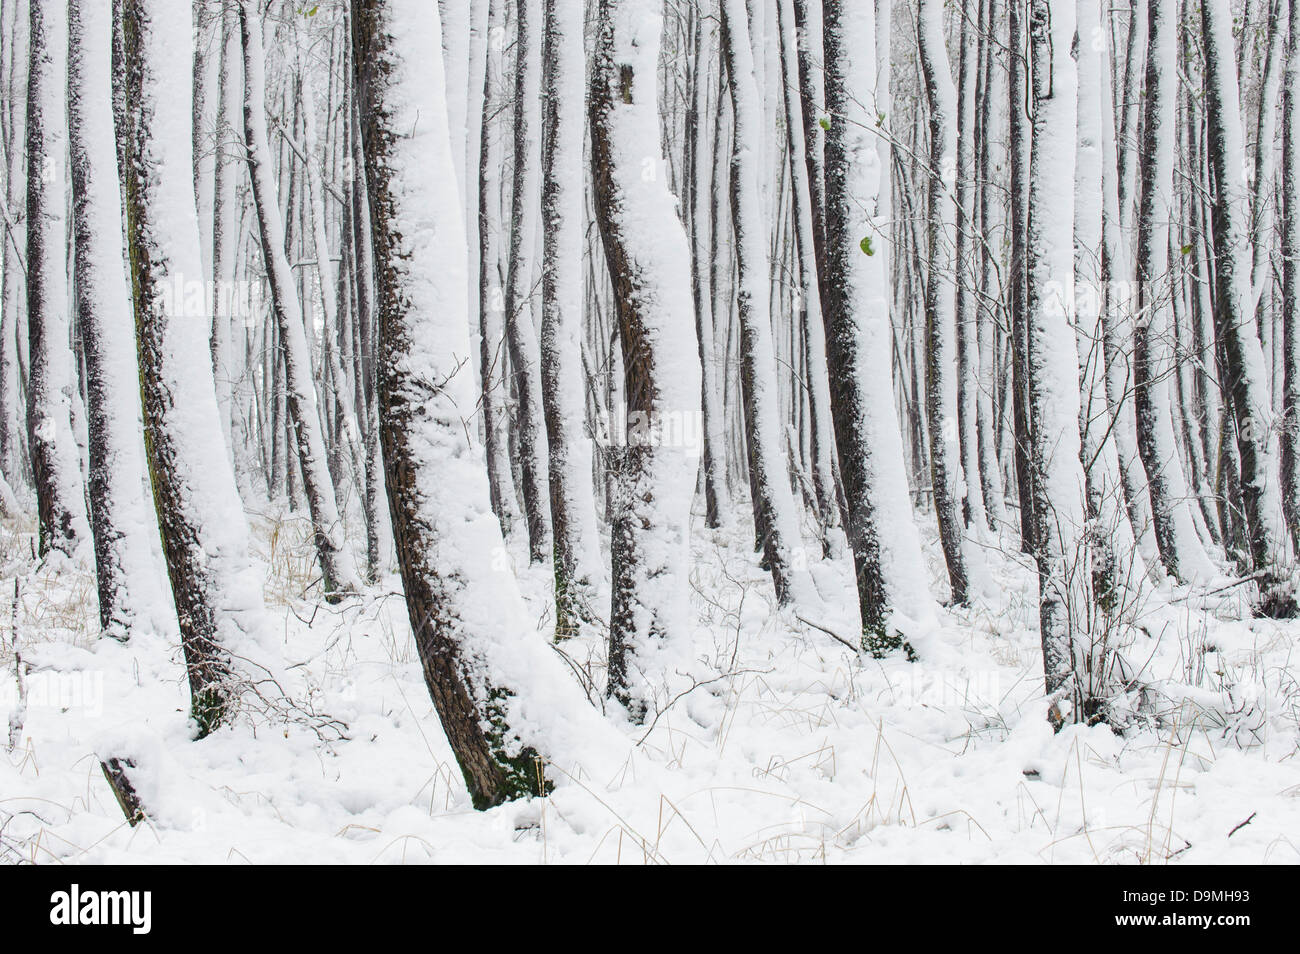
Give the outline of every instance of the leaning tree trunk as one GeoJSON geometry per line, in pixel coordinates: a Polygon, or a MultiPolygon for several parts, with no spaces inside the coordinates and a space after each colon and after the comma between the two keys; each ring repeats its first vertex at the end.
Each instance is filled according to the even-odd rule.
{"type": "Polygon", "coordinates": [[[299,463],[314,532],[315,545],[323,576],[322,587],[328,599],[360,589],[359,575],[346,539],[327,462],[326,452],[302,311],[290,265],[285,254],[285,239],[270,156],[265,110],[265,71],[261,35],[261,18],[246,4],[239,11],[245,75],[244,123],[248,165],[262,250],[284,365],[287,405],[297,446],[299,463]]]}
{"type": "Polygon", "coordinates": [[[1272,403],[1263,352],[1250,303],[1250,240],[1237,72],[1233,61],[1232,12],[1227,0],[1204,0],[1202,7],[1206,69],[1208,158],[1214,180],[1215,292],[1214,319],[1223,354],[1223,383],[1231,398],[1241,472],[1241,493],[1252,569],[1258,574],[1264,612],[1294,614],[1294,596],[1278,591],[1288,559],[1287,537],[1278,485],[1278,464],[1274,451],[1272,403]]]}
{"type": "Polygon", "coordinates": [[[878,246],[884,241],[876,206],[883,179],[872,116],[876,106],[876,29],[870,4],[855,4],[848,0],[827,0],[825,11],[827,105],[833,118],[826,143],[826,326],[832,409],[848,518],[846,530],[854,561],[864,649],[878,654],[903,645],[897,613],[921,618],[930,602],[918,530],[913,520],[892,380],[888,282],[878,246]]]}
{"type": "Polygon", "coordinates": [[[67,6],[63,0],[31,0],[29,24],[30,64],[28,76],[27,127],[27,292],[30,362],[27,398],[27,421],[38,506],[40,555],[56,550],[71,556],[90,536],[79,453],[72,430],[71,411],[73,357],[68,342],[65,193],[63,187],[66,117],[67,6]]]}
{"type": "Polygon", "coordinates": [[[1196,533],[1191,514],[1189,492],[1174,431],[1170,376],[1172,356],[1169,293],[1169,228],[1173,212],[1175,89],[1177,78],[1174,41],[1177,24],[1175,0],[1150,0],[1148,10],[1148,51],[1146,67],[1146,110],[1141,168],[1142,197],[1136,239],[1135,262],[1138,319],[1135,323],[1134,358],[1134,395],[1139,451],[1147,476],[1154,530],[1162,561],[1170,574],[1184,582],[1212,578],[1216,571],[1196,533]]]}
{"type": "Polygon", "coordinates": [[[160,596],[150,538],[157,533],[156,517],[145,494],[145,469],[137,422],[140,414],[139,375],[121,242],[122,211],[111,97],[112,0],[70,0],[69,9],[68,123],[71,167],[76,302],[85,362],[89,449],[89,501],[95,553],[100,622],[103,633],[125,640],[137,625],[150,626],[160,596]]]}
{"type": "Polygon", "coordinates": [[[943,33],[942,0],[921,0],[918,18],[919,49],[930,114],[929,205],[928,229],[929,263],[925,297],[926,383],[926,408],[931,456],[932,492],[954,605],[967,602],[968,576],[963,538],[962,481],[959,439],[958,363],[952,243],[956,239],[957,209],[952,190],[956,164],[954,135],[957,121],[957,91],[952,78],[943,33]]]}
{"type": "Polygon", "coordinates": [[[193,202],[190,129],[190,84],[175,82],[175,53],[191,44],[190,8],[170,0],[122,0],[123,70],[117,74],[126,106],[123,130],[126,224],[138,346],[147,456],[168,573],[176,606],[192,697],[192,712],[201,734],[207,734],[230,717],[236,691],[228,645],[243,631],[261,624],[261,580],[248,556],[248,528],[224,443],[213,436],[221,434],[206,322],[184,310],[186,284],[203,280],[197,219],[193,202]]]}
{"type": "Polygon", "coordinates": [[[545,106],[546,148],[543,165],[543,220],[544,238],[541,353],[542,395],[547,427],[557,639],[576,634],[580,623],[598,618],[591,604],[602,569],[592,483],[592,446],[585,429],[585,386],[581,347],[583,308],[583,197],[581,179],[574,179],[573,170],[581,168],[584,135],[585,55],[583,45],[583,12],[581,6],[560,0],[546,0],[545,56],[545,106]]]}
{"type": "Polygon", "coordinates": [[[617,491],[611,530],[613,592],[610,621],[609,690],[639,713],[651,703],[659,678],[689,652],[685,598],[689,568],[689,517],[698,468],[699,444],[672,430],[683,427],[694,433],[700,413],[700,363],[692,338],[688,243],[663,174],[645,175],[645,160],[661,163],[657,74],[663,13],[661,0],[600,0],[598,33],[589,100],[596,216],[615,293],[629,420],[634,422],[627,445],[616,449],[617,491]]]}
{"type": "Polygon", "coordinates": [[[476,808],[484,809],[516,797],[542,793],[548,788],[538,750],[515,734],[514,724],[545,722],[552,714],[555,685],[566,680],[544,645],[534,645],[513,573],[494,566],[504,542],[491,510],[482,452],[462,420],[474,403],[474,382],[465,363],[469,352],[466,241],[447,124],[439,19],[435,8],[419,0],[359,0],[353,5],[352,40],[376,267],[379,332],[379,406],[386,484],[409,619],[429,691],[476,808]],[[516,711],[524,684],[541,694],[526,700],[539,707],[525,720],[516,711]]]}
{"type": "Polygon", "coordinates": [[[738,275],[737,303],[740,325],[740,370],[745,430],[755,528],[781,604],[792,602],[798,594],[802,547],[795,505],[788,477],[788,463],[783,448],[774,346],[772,339],[769,291],[771,276],[768,230],[762,213],[759,143],[762,137],[762,107],[757,83],[745,0],[722,0],[723,48],[733,109],[734,126],[730,196],[738,275]]]}

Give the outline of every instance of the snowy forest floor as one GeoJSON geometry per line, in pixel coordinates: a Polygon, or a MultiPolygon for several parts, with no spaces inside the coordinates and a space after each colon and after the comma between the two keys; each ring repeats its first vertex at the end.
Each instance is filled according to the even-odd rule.
{"type": "MultiPolygon", "coordinates": [[[[276,683],[296,704],[289,710],[272,690],[235,725],[199,743],[189,741],[187,689],[176,639],[142,634],[125,646],[98,637],[93,572],[68,566],[34,568],[30,528],[0,530],[2,621],[0,713],[13,703],[12,623],[28,673],[25,729],[14,751],[0,755],[0,858],[10,863],[335,862],[677,863],[732,862],[1294,863],[1300,860],[1300,668],[1294,656],[1300,624],[1243,618],[1239,589],[1210,596],[1165,590],[1138,617],[1146,633],[1128,654],[1146,664],[1144,717],[1118,735],[1105,725],[1053,733],[1045,718],[1032,565],[1010,545],[988,550],[990,572],[969,610],[940,610],[940,626],[914,640],[919,660],[862,658],[786,610],[778,610],[743,525],[716,533],[695,526],[693,587],[695,672],[678,678],[676,701],[645,726],[624,725],[636,752],[619,779],[566,779],[549,798],[474,812],[423,682],[395,579],[335,608],[301,596],[313,573],[302,517],[252,517],[267,574],[267,609],[282,632],[276,683]],[[149,755],[144,796],[152,817],[134,829],[126,825],[94,754],[127,734],[149,755]],[[18,606],[9,618],[15,575],[22,579],[18,606]]],[[[852,573],[846,556],[810,568],[826,605],[853,608],[852,573]]],[[[549,638],[549,573],[519,553],[520,581],[538,621],[538,639],[549,638]]],[[[563,644],[577,672],[598,667],[603,651],[597,637],[563,644]]],[[[943,564],[933,532],[926,543],[936,592],[943,564]]],[[[847,637],[854,629],[847,616],[812,620],[847,637]]]]}

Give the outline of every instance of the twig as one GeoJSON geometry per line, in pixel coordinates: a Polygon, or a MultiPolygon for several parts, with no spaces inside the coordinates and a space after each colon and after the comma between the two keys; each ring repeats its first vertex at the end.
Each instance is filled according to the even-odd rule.
{"type": "Polygon", "coordinates": [[[1239,830],[1249,824],[1250,824],[1254,817],[1256,817],[1257,812],[1252,812],[1250,816],[1235,826],[1228,834],[1229,838],[1239,830]]]}

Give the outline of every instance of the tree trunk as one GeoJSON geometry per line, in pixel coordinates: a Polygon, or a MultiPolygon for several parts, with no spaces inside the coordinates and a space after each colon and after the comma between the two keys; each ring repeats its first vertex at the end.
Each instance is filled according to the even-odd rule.
{"type": "Polygon", "coordinates": [[[125,69],[118,75],[126,105],[124,137],[127,236],[140,364],[147,456],[168,573],[176,606],[192,697],[192,713],[202,736],[229,718],[237,689],[227,646],[239,631],[258,626],[263,612],[260,577],[248,558],[248,528],[224,444],[211,438],[221,432],[206,323],[185,312],[183,289],[203,276],[197,218],[192,201],[190,137],[175,132],[188,129],[191,116],[190,85],[174,83],[176,51],[190,44],[190,9],[169,0],[123,0],[121,20],[125,69]]]}
{"type": "Polygon", "coordinates": [[[325,445],[301,307],[290,266],[284,253],[285,239],[270,162],[264,100],[265,82],[260,20],[248,6],[241,6],[240,20],[244,59],[245,85],[244,123],[249,172],[275,323],[279,334],[285,372],[286,400],[297,449],[301,475],[311,517],[317,555],[322,571],[322,588],[328,599],[359,589],[360,581],[344,530],[327,464],[325,445]]]}
{"type": "Polygon", "coordinates": [[[926,408],[929,430],[933,498],[951,589],[951,603],[964,605],[968,597],[968,574],[963,543],[963,498],[959,435],[958,368],[955,283],[952,246],[956,238],[957,208],[953,192],[957,170],[955,147],[957,116],[957,94],[945,48],[941,0],[920,0],[918,19],[919,49],[930,114],[929,193],[930,209],[928,223],[929,266],[925,300],[926,328],[926,408]]]}
{"type": "Polygon", "coordinates": [[[891,372],[888,280],[879,251],[884,239],[876,205],[883,178],[872,115],[882,91],[876,89],[875,32],[885,26],[875,24],[869,5],[830,0],[825,5],[827,107],[833,119],[826,143],[826,325],[832,408],[847,514],[846,530],[854,561],[864,649],[878,654],[903,645],[901,614],[923,619],[931,602],[917,527],[912,518],[891,372]]]}
{"type": "Polygon", "coordinates": [[[1049,717],[1055,724],[1089,721],[1097,714],[1098,698],[1086,668],[1092,655],[1088,640],[1090,554],[1085,529],[1085,483],[1080,457],[1078,352],[1073,328],[1074,194],[1065,184],[1075,179],[1077,120],[1077,67],[1069,51],[1075,31],[1075,0],[1032,0],[1030,11],[1031,78],[1034,108],[1028,213],[1028,290],[1029,404],[1040,606],[1040,631],[1047,694],[1053,704],[1049,717]]]}
{"type": "Polygon", "coordinates": [[[517,797],[546,791],[540,754],[520,741],[510,727],[515,684],[510,675],[537,661],[526,645],[521,602],[512,573],[492,568],[504,544],[491,514],[483,460],[461,417],[473,403],[473,378],[464,365],[468,352],[466,243],[448,132],[439,22],[436,11],[418,0],[359,0],[353,5],[352,39],[376,266],[379,336],[379,406],[387,489],[409,618],[430,694],[476,808],[483,809],[517,797]]]}
{"type": "Polygon", "coordinates": [[[1214,177],[1214,215],[1216,294],[1214,312],[1217,334],[1224,350],[1223,383],[1231,397],[1240,465],[1242,499],[1252,568],[1262,576],[1259,583],[1264,612],[1290,615],[1295,612],[1294,597],[1275,591],[1285,575],[1281,567],[1290,562],[1278,483],[1278,465],[1274,450],[1272,402],[1263,353],[1250,304],[1250,237],[1237,73],[1233,62],[1232,15],[1227,0],[1205,0],[1201,7],[1205,49],[1209,163],[1214,177]]]}
{"type": "Polygon", "coordinates": [[[804,560],[795,505],[787,477],[788,465],[781,436],[775,360],[769,305],[770,267],[767,230],[761,208],[759,156],[756,144],[761,140],[762,116],[749,31],[749,19],[744,0],[722,0],[723,47],[727,68],[734,120],[731,189],[731,209],[738,268],[738,299],[742,398],[755,527],[779,602],[786,605],[797,597],[804,560]]]}
{"type": "Polygon", "coordinates": [[[689,247],[661,169],[657,74],[663,13],[660,0],[599,0],[600,23],[589,100],[596,216],[615,293],[629,420],[629,443],[615,450],[618,486],[612,521],[612,601],[610,623],[609,688],[612,695],[642,714],[652,702],[661,677],[689,652],[686,594],[690,562],[689,519],[700,449],[673,428],[693,427],[700,413],[700,367],[690,325],[689,247]]]}
{"type": "Polygon", "coordinates": [[[1195,532],[1190,510],[1188,487],[1175,437],[1171,401],[1170,365],[1172,354],[1168,278],[1169,223],[1173,214],[1174,139],[1176,66],[1174,38],[1177,25],[1174,0],[1150,0],[1148,10],[1148,51],[1146,67],[1146,110],[1141,168],[1142,196],[1137,232],[1135,261],[1138,319],[1135,325],[1134,360],[1134,393],[1139,451],[1147,476],[1154,529],[1162,560],[1168,572],[1184,583],[1211,578],[1216,572],[1195,532]]]}
{"type": "Polygon", "coordinates": [[[507,342],[517,398],[516,420],[522,495],[529,538],[530,560],[535,563],[547,560],[552,552],[546,439],[538,335],[534,322],[535,244],[540,206],[540,164],[541,152],[540,121],[542,0],[517,0],[517,20],[514,115],[514,187],[512,196],[505,321],[507,342]]]}
{"type": "Polygon", "coordinates": [[[70,0],[69,11],[68,127],[70,140],[76,304],[85,357],[89,447],[89,499],[95,551],[100,620],[103,633],[125,640],[137,624],[148,628],[157,622],[149,616],[161,601],[150,539],[157,533],[156,516],[145,495],[145,467],[137,423],[140,416],[139,376],[121,243],[122,212],[111,99],[112,0],[70,0]]]}
{"type": "Polygon", "coordinates": [[[90,537],[79,452],[71,429],[73,357],[69,345],[65,196],[63,189],[66,117],[67,6],[58,0],[31,0],[29,25],[30,61],[27,110],[27,297],[30,344],[30,373],[27,398],[27,420],[39,514],[39,552],[43,556],[56,549],[70,556],[90,537]]]}
{"type": "Polygon", "coordinates": [[[584,135],[586,71],[582,7],[560,0],[546,0],[545,49],[545,153],[543,165],[543,222],[544,236],[541,351],[542,395],[547,427],[557,640],[577,633],[580,623],[598,618],[591,604],[602,571],[592,481],[592,447],[585,428],[585,385],[581,354],[583,310],[582,263],[584,211],[581,181],[573,179],[573,170],[581,168],[584,135]]]}

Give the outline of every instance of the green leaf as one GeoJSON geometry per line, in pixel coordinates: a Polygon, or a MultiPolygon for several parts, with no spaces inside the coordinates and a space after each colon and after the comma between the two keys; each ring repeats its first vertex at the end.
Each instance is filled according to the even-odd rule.
{"type": "Polygon", "coordinates": [[[868,256],[874,256],[874,250],[872,246],[871,237],[868,236],[863,238],[860,243],[860,247],[864,254],[868,256]]]}

